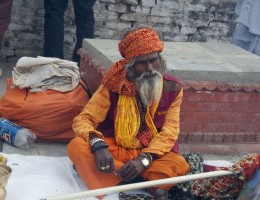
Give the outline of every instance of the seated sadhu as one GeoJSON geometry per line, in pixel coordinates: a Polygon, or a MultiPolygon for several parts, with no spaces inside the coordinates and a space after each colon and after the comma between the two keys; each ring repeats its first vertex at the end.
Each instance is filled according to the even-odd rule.
{"type": "MultiPolygon", "coordinates": [[[[77,135],[68,145],[67,150],[69,157],[75,165],[80,176],[87,185],[89,189],[95,189],[115,186],[124,182],[128,182],[139,176],[146,180],[155,180],[185,175],[189,170],[189,166],[183,157],[178,154],[178,146],[177,141],[180,129],[179,114],[180,116],[180,107],[183,96],[183,89],[181,83],[173,77],[165,73],[166,67],[166,63],[160,54],[164,48],[164,44],[160,39],[156,31],[151,28],[142,28],[138,27],[124,32],[123,37],[119,43],[119,51],[124,59],[117,62],[112,65],[105,74],[99,87],[80,114],[74,120],[73,125],[73,129],[77,135]]],[[[151,189],[157,199],[168,199],[168,191],[173,185],[163,185],[151,189]]]]}

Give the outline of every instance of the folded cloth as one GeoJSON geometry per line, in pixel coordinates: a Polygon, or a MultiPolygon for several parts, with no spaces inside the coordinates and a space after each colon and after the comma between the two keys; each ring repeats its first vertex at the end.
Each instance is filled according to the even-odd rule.
{"type": "Polygon", "coordinates": [[[64,92],[70,91],[76,88],[79,83],[80,78],[79,69],[76,62],[64,60],[58,58],[54,58],[44,57],[38,56],[37,58],[27,57],[23,57],[18,60],[17,63],[12,72],[13,84],[21,88],[31,88],[30,91],[33,92],[37,92],[46,90],[51,89],[59,91],[64,92]]]}

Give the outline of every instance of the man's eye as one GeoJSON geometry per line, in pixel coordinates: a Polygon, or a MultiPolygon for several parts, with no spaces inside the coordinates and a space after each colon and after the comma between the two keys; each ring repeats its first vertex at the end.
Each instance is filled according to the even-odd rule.
{"type": "Polygon", "coordinates": [[[149,61],[139,61],[139,64],[146,65],[148,62],[149,61]]]}
{"type": "Polygon", "coordinates": [[[154,62],[158,59],[157,58],[153,58],[148,61],[152,63],[154,62]]]}
{"type": "Polygon", "coordinates": [[[158,57],[154,58],[152,58],[148,60],[142,61],[137,61],[136,63],[143,65],[147,65],[149,63],[155,63],[153,62],[157,61],[158,57]]]}

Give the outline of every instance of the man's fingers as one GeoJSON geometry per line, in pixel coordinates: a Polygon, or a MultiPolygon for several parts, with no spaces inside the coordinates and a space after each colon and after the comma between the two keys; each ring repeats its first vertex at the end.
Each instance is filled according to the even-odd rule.
{"type": "Polygon", "coordinates": [[[114,170],[114,160],[112,159],[111,158],[109,163],[110,167],[108,171],[108,173],[112,173],[114,170]]]}
{"type": "Polygon", "coordinates": [[[117,172],[117,173],[121,178],[121,179],[125,180],[125,177],[127,177],[127,175],[130,171],[129,172],[130,163],[129,162],[127,163],[120,168],[117,172]]]}
{"type": "Polygon", "coordinates": [[[118,169],[117,174],[120,175],[124,173],[124,171],[126,171],[128,164],[127,162],[126,164],[125,164],[120,168],[118,169]]]}
{"type": "Polygon", "coordinates": [[[127,173],[124,178],[125,181],[129,181],[135,178],[135,177],[139,174],[135,172],[137,171],[131,171],[127,173]]]}

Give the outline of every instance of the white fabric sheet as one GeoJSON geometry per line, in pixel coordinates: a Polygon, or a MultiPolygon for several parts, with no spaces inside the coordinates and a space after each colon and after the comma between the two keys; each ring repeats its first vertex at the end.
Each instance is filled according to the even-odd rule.
{"type": "MultiPolygon", "coordinates": [[[[58,157],[36,156],[26,156],[15,154],[3,154],[8,160],[7,165],[12,168],[12,172],[8,182],[6,186],[7,196],[5,200],[39,200],[43,198],[69,194],[84,191],[88,189],[84,183],[73,169],[72,164],[68,157],[58,157]]],[[[110,194],[105,196],[104,200],[118,200],[118,193],[114,194],[110,194]]],[[[136,190],[131,192],[127,192],[129,193],[149,194],[145,192],[140,190],[136,190]]],[[[95,197],[87,197],[89,198],[84,198],[84,200],[99,200],[95,197]]]]}
{"type": "MultiPolygon", "coordinates": [[[[7,196],[5,200],[39,200],[43,198],[69,194],[84,191],[88,189],[84,183],[80,178],[77,172],[73,171],[72,164],[68,157],[58,157],[36,156],[26,156],[15,154],[3,154],[8,160],[7,165],[12,168],[12,172],[6,187],[7,192],[7,196]]],[[[231,162],[222,160],[223,161],[206,161],[203,163],[217,166],[229,166],[233,164],[231,162]]],[[[114,194],[110,194],[105,196],[104,200],[118,200],[118,193],[114,194]]],[[[136,190],[127,192],[128,193],[134,193],[149,194],[141,190],[136,190]]],[[[97,197],[87,197],[89,198],[84,198],[84,200],[97,200],[97,197]]]]}
{"type": "Polygon", "coordinates": [[[212,166],[213,166],[219,167],[217,166],[221,167],[230,167],[235,163],[229,162],[231,161],[221,160],[206,160],[205,159],[204,164],[212,166]]]}

